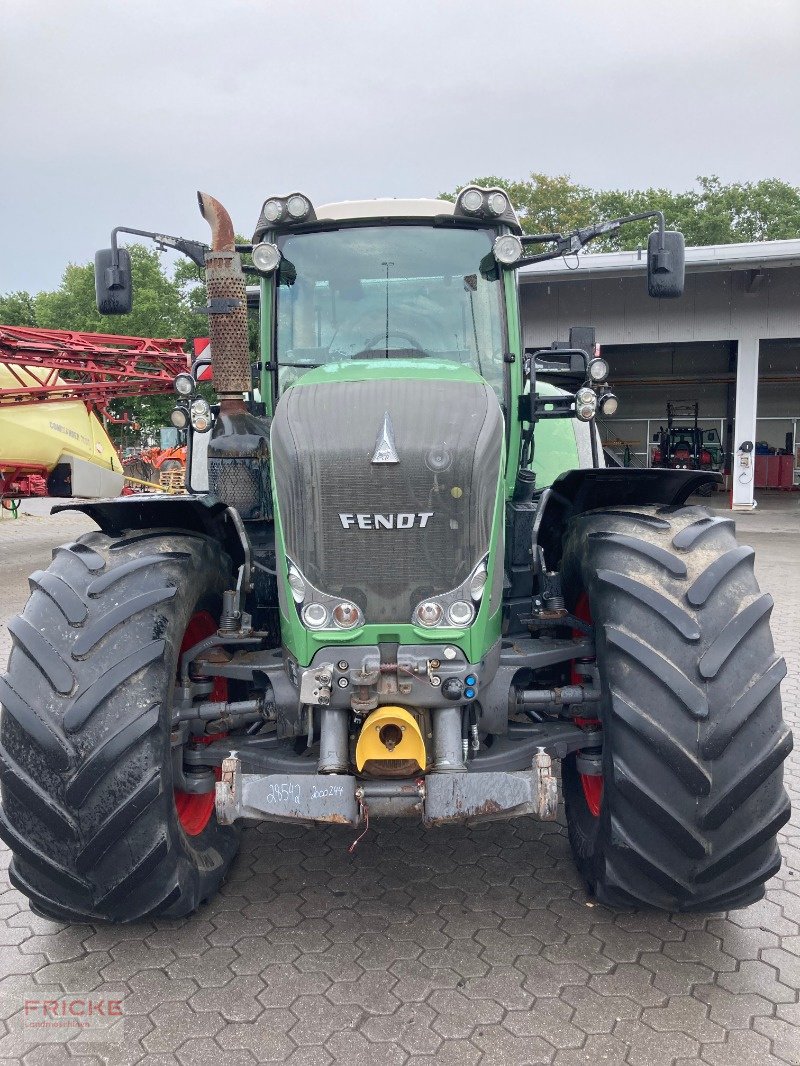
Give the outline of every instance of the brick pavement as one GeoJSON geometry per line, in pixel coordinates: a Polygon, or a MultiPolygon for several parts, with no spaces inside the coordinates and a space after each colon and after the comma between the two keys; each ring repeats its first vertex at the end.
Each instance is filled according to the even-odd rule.
{"type": "MultiPolygon", "coordinates": [[[[551,1063],[561,1066],[627,1063],[631,1066],[800,1063],[800,825],[797,814],[783,834],[784,867],[769,885],[766,899],[747,910],[705,917],[611,910],[588,899],[573,867],[563,823],[503,822],[472,829],[423,830],[410,822],[387,822],[370,831],[353,858],[346,853],[352,830],[303,830],[267,825],[245,830],[239,857],[220,895],[190,920],[140,923],[126,927],[57,924],[35,917],[5,877],[8,855],[0,846],[0,1058],[36,1066],[160,1063],[199,1066],[273,1061],[318,1066],[333,1062],[370,1066],[551,1063]],[[23,1002],[90,995],[93,1000],[122,1000],[123,1018],[81,1031],[26,1027],[23,1002]]],[[[794,725],[800,704],[797,635],[800,610],[800,519],[794,511],[777,517],[764,513],[744,517],[742,538],[757,547],[759,580],[777,599],[772,627],[791,670],[783,689],[787,719],[794,725]]],[[[0,593],[0,619],[22,607],[28,571],[48,564],[50,547],[88,528],[86,519],[75,517],[0,522],[0,549],[5,577],[0,593]]],[[[798,753],[788,763],[788,784],[797,801],[798,753]]],[[[3,629],[0,660],[9,646],[3,629]]]]}

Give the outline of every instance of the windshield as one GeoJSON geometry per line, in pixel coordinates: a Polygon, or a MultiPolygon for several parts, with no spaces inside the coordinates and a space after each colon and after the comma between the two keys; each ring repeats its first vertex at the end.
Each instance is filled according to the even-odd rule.
{"type": "Polygon", "coordinates": [[[502,286],[491,248],[495,230],[402,226],[366,226],[284,235],[278,242],[283,256],[277,285],[277,357],[281,392],[296,380],[305,368],[352,359],[385,358],[437,358],[472,367],[494,387],[502,399],[504,370],[503,349],[502,286]]]}

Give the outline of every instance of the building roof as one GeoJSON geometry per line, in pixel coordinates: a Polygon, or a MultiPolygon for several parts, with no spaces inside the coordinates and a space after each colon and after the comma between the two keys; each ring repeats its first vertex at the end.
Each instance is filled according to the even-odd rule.
{"type": "MultiPolygon", "coordinates": [[[[727,271],[800,266],[800,239],[718,245],[686,247],[686,272],[727,271]]],[[[609,277],[646,272],[646,250],[639,250],[608,253],[591,253],[568,257],[568,263],[561,259],[528,265],[519,269],[520,283],[528,283],[546,278],[563,277],[570,274],[586,279],[603,276],[609,277]]]]}

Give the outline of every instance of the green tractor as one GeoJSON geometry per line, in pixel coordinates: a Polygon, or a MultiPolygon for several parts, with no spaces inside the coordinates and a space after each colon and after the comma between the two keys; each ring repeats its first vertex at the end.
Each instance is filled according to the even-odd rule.
{"type": "MultiPolygon", "coordinates": [[[[545,349],[525,348],[519,316],[516,268],[576,251],[633,218],[604,222],[569,234],[525,236],[504,191],[470,186],[455,201],[377,200],[316,206],[301,193],[266,199],[250,246],[236,246],[229,213],[212,196],[199,195],[211,245],[137,230],[118,230],[96,260],[98,306],[104,313],[127,313],[132,299],[129,253],[116,242],[129,231],[182,251],[207,271],[214,409],[198,391],[199,366],[177,378],[174,423],[189,428],[188,496],[136,496],[67,506],[90,515],[100,528],[54,551],[53,564],[31,576],[31,599],[12,622],[9,673],[1,681],[2,836],[12,850],[11,878],[36,912],[60,920],[128,920],[189,914],[216,892],[237,852],[240,825],[260,819],[352,827],[354,836],[382,816],[418,818],[428,828],[510,817],[555,818],[561,793],[577,866],[598,901],[679,911],[742,907],[758,899],[781,862],[775,834],[790,816],[781,767],[793,740],[782,720],[779,685],[785,673],[769,632],[770,596],[759,593],[750,548],[737,546],[732,521],[687,503],[690,495],[720,476],[707,470],[605,469],[594,415],[614,413],[608,366],[583,326],[545,349]],[[260,372],[255,377],[248,347],[248,303],[260,310],[260,372]]],[[[685,264],[681,234],[656,221],[646,253],[649,294],[658,299],[681,295],[685,264]]]]}

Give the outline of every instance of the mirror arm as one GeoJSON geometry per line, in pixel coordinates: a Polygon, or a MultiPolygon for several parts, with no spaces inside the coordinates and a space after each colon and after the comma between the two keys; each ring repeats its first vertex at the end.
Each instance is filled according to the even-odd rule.
{"type": "Polygon", "coordinates": [[[185,255],[190,259],[201,269],[205,269],[205,253],[209,250],[208,246],[199,242],[164,234],[127,227],[120,226],[113,229],[111,235],[112,263],[111,270],[117,270],[119,266],[119,258],[117,234],[123,233],[150,238],[162,248],[169,247],[185,255]]]}
{"type": "Polygon", "coordinates": [[[546,261],[576,253],[590,241],[601,235],[616,231],[624,225],[650,218],[658,219],[659,249],[663,251],[664,247],[665,219],[661,210],[639,213],[608,221],[599,223],[587,228],[577,230],[565,235],[554,233],[538,235],[525,235],[521,238],[523,247],[543,243],[552,243],[557,246],[552,250],[521,258],[513,264],[514,268],[546,261]]]}

